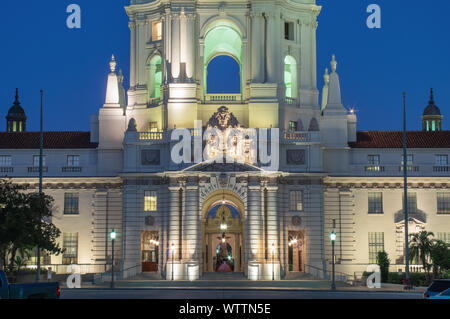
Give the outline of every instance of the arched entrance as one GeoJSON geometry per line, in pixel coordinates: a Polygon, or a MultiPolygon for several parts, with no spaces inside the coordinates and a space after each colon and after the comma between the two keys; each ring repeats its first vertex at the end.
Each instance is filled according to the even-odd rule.
{"type": "Polygon", "coordinates": [[[217,191],[210,195],[204,203],[203,208],[202,232],[203,268],[203,272],[244,272],[244,257],[245,253],[244,248],[244,206],[242,201],[239,196],[232,192],[227,190],[217,191]]]}

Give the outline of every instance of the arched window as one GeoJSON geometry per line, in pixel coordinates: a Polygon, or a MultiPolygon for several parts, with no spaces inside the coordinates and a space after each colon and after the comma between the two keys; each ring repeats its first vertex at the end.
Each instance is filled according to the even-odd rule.
{"type": "Polygon", "coordinates": [[[162,60],[160,55],[156,55],[150,60],[149,69],[149,86],[148,84],[149,98],[151,99],[155,99],[160,98],[160,89],[162,82],[162,60]]]}
{"type": "Polygon", "coordinates": [[[285,67],[284,68],[284,81],[286,89],[286,93],[285,94],[286,98],[296,99],[297,97],[298,88],[297,81],[297,65],[296,61],[293,57],[288,55],[285,59],[284,62],[285,67]]]}

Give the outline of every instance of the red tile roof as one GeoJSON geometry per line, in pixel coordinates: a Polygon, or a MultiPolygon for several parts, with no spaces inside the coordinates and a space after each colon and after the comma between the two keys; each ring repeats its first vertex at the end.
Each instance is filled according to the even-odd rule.
{"type": "MultiPolygon", "coordinates": [[[[351,148],[403,148],[403,132],[399,131],[369,131],[367,132],[357,132],[357,142],[348,143],[351,148]]],[[[433,132],[411,131],[407,133],[407,148],[450,148],[450,131],[433,132]]]]}
{"type": "MultiPolygon", "coordinates": [[[[99,144],[90,142],[90,132],[44,132],[43,139],[43,145],[44,149],[85,149],[96,148],[99,144]]],[[[40,145],[40,132],[24,132],[22,133],[0,133],[0,149],[39,149],[40,145]]]]}

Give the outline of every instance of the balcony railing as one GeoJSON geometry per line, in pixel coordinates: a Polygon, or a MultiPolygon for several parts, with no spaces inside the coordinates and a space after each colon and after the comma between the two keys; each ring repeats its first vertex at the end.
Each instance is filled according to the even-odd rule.
{"type": "Polygon", "coordinates": [[[159,98],[151,98],[148,103],[148,106],[151,107],[158,106],[160,104],[161,98],[157,97],[159,98]]]}
{"type": "Polygon", "coordinates": [[[433,172],[450,172],[450,166],[434,166],[433,168],[433,172]]]}
{"type": "MultiPolygon", "coordinates": [[[[410,172],[418,172],[419,170],[419,166],[407,166],[407,171],[410,172]]],[[[399,171],[403,172],[403,166],[399,166],[399,171]]]]}
{"type": "Polygon", "coordinates": [[[288,105],[296,105],[298,104],[298,100],[297,98],[285,97],[285,103],[288,105]]]}
{"type": "Polygon", "coordinates": [[[0,167],[0,173],[12,173],[14,172],[14,168],[12,167],[0,167]]]}
{"type": "Polygon", "coordinates": [[[231,103],[242,102],[242,98],[241,94],[207,94],[205,98],[205,102],[216,103],[231,103]]]}
{"type": "Polygon", "coordinates": [[[283,135],[283,138],[288,141],[299,142],[306,142],[310,141],[310,134],[307,132],[301,132],[289,131],[285,131],[283,135]]]}
{"type": "MultiPolygon", "coordinates": [[[[34,167],[34,166],[32,167],[28,167],[28,173],[38,173],[39,171],[39,167],[34,167]]],[[[44,172],[48,172],[48,167],[43,167],[42,170],[44,172]]]]}
{"type": "Polygon", "coordinates": [[[368,172],[383,172],[385,171],[385,167],[383,166],[372,165],[368,166],[365,166],[365,171],[368,172]]]}
{"type": "Polygon", "coordinates": [[[151,140],[162,140],[163,138],[163,132],[139,132],[139,140],[144,140],[148,141],[151,140]]]}
{"type": "Polygon", "coordinates": [[[65,173],[77,173],[82,172],[82,167],[76,166],[78,167],[62,167],[62,172],[65,173]]]}

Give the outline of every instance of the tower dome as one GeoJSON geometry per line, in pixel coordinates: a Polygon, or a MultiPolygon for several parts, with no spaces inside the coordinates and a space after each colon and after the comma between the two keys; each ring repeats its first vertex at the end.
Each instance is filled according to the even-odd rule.
{"type": "Polygon", "coordinates": [[[7,132],[22,132],[26,131],[26,122],[27,118],[24,110],[21,106],[19,100],[18,88],[17,90],[16,88],[16,94],[14,103],[12,107],[10,108],[6,117],[7,125],[7,132]]]}
{"type": "Polygon", "coordinates": [[[432,88],[430,91],[430,99],[429,103],[425,109],[422,117],[423,131],[428,131],[426,132],[435,131],[441,131],[442,129],[442,120],[443,116],[441,115],[440,110],[436,105],[434,101],[433,90],[432,88]]]}

